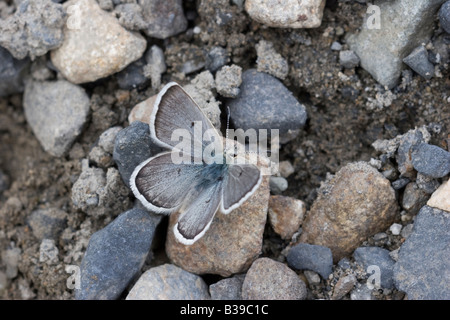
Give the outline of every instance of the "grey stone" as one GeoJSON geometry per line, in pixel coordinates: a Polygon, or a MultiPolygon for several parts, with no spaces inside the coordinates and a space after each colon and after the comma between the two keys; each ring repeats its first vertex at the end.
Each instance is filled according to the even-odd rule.
{"type": "Polygon", "coordinates": [[[242,300],[304,300],[307,294],[306,285],[297,275],[296,273],[284,264],[268,258],[260,258],[255,260],[246,275],[242,287],[242,300]]]}
{"type": "Polygon", "coordinates": [[[65,211],[55,208],[49,208],[47,209],[40,209],[34,210],[28,218],[27,222],[31,229],[35,237],[40,240],[46,239],[50,239],[57,240],[59,236],[66,226],[67,224],[67,214],[65,211]]]}
{"type": "MultiPolygon", "coordinates": [[[[380,278],[381,282],[380,284],[382,288],[392,289],[394,284],[393,281],[393,269],[395,261],[390,257],[388,250],[378,247],[359,247],[354,251],[353,255],[355,262],[359,264],[367,271],[369,266],[377,266],[380,271],[380,278]]],[[[368,275],[372,275],[369,272],[368,275]]]]}
{"type": "Polygon", "coordinates": [[[114,146],[115,140],[117,135],[123,128],[119,126],[115,126],[110,128],[106,130],[100,135],[99,139],[98,144],[104,151],[109,153],[112,154],[114,150],[114,146]]]}
{"type": "Polygon", "coordinates": [[[104,228],[94,233],[91,237],[80,267],[80,289],[75,290],[75,298],[79,300],[106,300],[117,299],[142,266],[149,252],[155,229],[155,224],[151,218],[145,210],[136,209],[132,209],[121,214],[112,222],[104,228]]]}
{"type": "Polygon", "coordinates": [[[402,229],[402,225],[397,223],[393,223],[389,229],[393,235],[400,235],[402,229]]]}
{"type": "Polygon", "coordinates": [[[55,3],[50,0],[25,0],[19,6],[14,14],[5,20],[0,20],[0,46],[7,48],[16,59],[23,59],[29,55],[33,61],[35,57],[44,55],[50,50],[59,47],[62,43],[64,39],[63,29],[66,14],[63,9],[62,5],[55,3]]]}
{"type": "Polygon", "coordinates": [[[142,57],[129,65],[124,69],[116,74],[117,82],[120,88],[125,90],[140,89],[144,88],[148,84],[148,79],[144,73],[144,68],[146,64],[144,57],[142,57]]]}
{"type": "Polygon", "coordinates": [[[417,186],[425,192],[429,194],[431,194],[440,186],[440,182],[436,179],[430,177],[418,172],[416,178],[416,182],[417,186]]]}
{"type": "Polygon", "coordinates": [[[17,247],[12,247],[14,248],[9,248],[5,250],[1,253],[1,259],[4,265],[6,265],[6,276],[8,279],[12,279],[17,277],[18,273],[18,267],[20,260],[22,251],[17,247]]]}
{"type": "Polygon", "coordinates": [[[260,72],[264,72],[272,75],[280,79],[284,79],[287,77],[289,70],[287,60],[282,57],[278,52],[276,52],[273,46],[273,43],[263,40],[262,40],[255,46],[257,54],[257,70],[260,72]]]}
{"type": "Polygon", "coordinates": [[[392,186],[394,190],[399,190],[406,186],[410,181],[408,178],[400,178],[392,182],[392,186]]]}
{"type": "Polygon", "coordinates": [[[274,194],[280,194],[288,188],[288,181],[283,177],[279,177],[271,176],[269,182],[270,191],[274,194]]]}
{"type": "Polygon", "coordinates": [[[29,59],[25,59],[19,60],[15,59],[4,47],[0,47],[0,97],[7,96],[12,94],[19,93],[23,92],[24,88],[24,76],[27,74],[29,62],[29,59]]]}
{"type": "Polygon", "coordinates": [[[288,265],[296,269],[303,270],[311,270],[318,273],[325,279],[332,273],[333,259],[331,250],[329,248],[319,245],[313,245],[305,243],[300,243],[292,247],[287,256],[288,265]]]}
{"type": "Polygon", "coordinates": [[[448,33],[450,33],[450,1],[446,1],[441,7],[439,11],[439,15],[440,23],[441,27],[448,33]]]}
{"type": "Polygon", "coordinates": [[[416,146],[424,142],[428,142],[431,136],[424,126],[413,130],[410,130],[399,138],[399,143],[396,158],[398,166],[398,170],[403,177],[411,178],[415,178],[415,172],[413,166],[411,162],[411,154],[416,146]]]}
{"type": "Polygon", "coordinates": [[[330,46],[331,50],[336,51],[340,51],[342,49],[342,45],[339,42],[335,41],[334,41],[331,46],[331,48],[330,46]]]}
{"type": "Polygon", "coordinates": [[[217,71],[219,69],[223,66],[227,64],[230,60],[229,56],[226,49],[218,46],[214,46],[216,47],[212,47],[209,51],[205,53],[205,68],[213,72],[217,71]]]}
{"type": "Polygon", "coordinates": [[[241,300],[241,294],[243,281],[244,279],[240,277],[230,277],[232,278],[227,278],[219,281],[209,286],[209,290],[212,300],[241,300]]]}
{"type": "Polygon", "coordinates": [[[151,142],[150,133],[148,124],[139,121],[135,121],[127,127],[121,130],[116,136],[113,154],[113,158],[116,163],[122,179],[127,186],[130,186],[129,181],[133,171],[140,163],[154,155],[156,155],[161,149],[151,142]]]}
{"type": "Polygon", "coordinates": [[[303,273],[306,278],[309,285],[316,285],[320,284],[321,279],[320,277],[316,272],[308,270],[305,270],[303,273]]]}
{"type": "Polygon", "coordinates": [[[436,13],[440,6],[446,0],[432,0],[428,1],[418,0],[403,0],[391,1],[377,0],[372,3],[380,8],[380,29],[374,29],[371,23],[374,18],[377,18],[375,14],[367,15],[366,19],[363,21],[362,30],[359,34],[348,37],[347,41],[354,52],[358,55],[361,60],[361,67],[367,71],[381,84],[391,89],[398,83],[403,67],[403,60],[411,51],[422,43],[427,43],[433,31],[435,17],[436,13]]]}
{"type": "Polygon", "coordinates": [[[408,224],[402,228],[401,232],[401,236],[406,239],[412,234],[413,228],[414,225],[411,223],[409,224],[408,224]]]}
{"type": "Polygon", "coordinates": [[[160,39],[164,39],[182,32],[186,30],[187,26],[187,21],[184,14],[181,0],[138,0],[138,4],[142,7],[144,20],[147,22],[147,26],[144,30],[148,36],[160,39]]]}
{"type": "MultiPolygon", "coordinates": [[[[125,3],[117,5],[114,9],[114,12],[119,21],[122,26],[130,30],[139,30],[147,28],[147,23],[143,16],[143,11],[141,6],[136,3],[125,3]]],[[[99,3],[99,4],[101,8],[101,3],[99,3]]]]}
{"type": "Polygon", "coordinates": [[[215,80],[217,93],[224,97],[231,98],[236,98],[240,91],[239,87],[242,82],[242,68],[236,65],[230,66],[225,66],[220,69],[216,74],[216,78],[215,80]]]}
{"type": "Polygon", "coordinates": [[[360,60],[358,56],[353,51],[349,50],[344,50],[339,52],[339,59],[340,65],[347,69],[350,69],[355,67],[359,64],[360,60]]]}
{"type": "Polygon", "coordinates": [[[406,64],[417,73],[424,78],[428,80],[434,76],[434,67],[432,63],[428,59],[428,51],[421,45],[416,48],[407,56],[402,60],[406,64]]]}
{"type": "Polygon", "coordinates": [[[188,272],[172,264],[165,264],[150,269],[141,275],[139,279],[130,291],[125,300],[209,300],[210,296],[208,292],[208,287],[201,277],[197,275],[188,272]]]}
{"type": "Polygon", "coordinates": [[[231,119],[236,129],[240,128],[245,131],[249,129],[279,129],[280,137],[280,142],[284,143],[294,138],[305,124],[307,116],[306,109],[279,80],[265,73],[258,72],[252,68],[243,73],[242,78],[242,83],[238,97],[227,102],[231,112],[231,119]]]}
{"type": "Polygon", "coordinates": [[[415,215],[420,209],[426,203],[429,198],[429,195],[417,186],[416,182],[410,182],[406,187],[403,193],[402,203],[402,208],[407,211],[411,215],[415,215]]]}
{"type": "Polygon", "coordinates": [[[48,264],[54,264],[58,262],[58,257],[59,251],[55,244],[55,240],[51,239],[43,239],[40,245],[39,252],[39,262],[44,262],[48,264]]]}
{"type": "Polygon", "coordinates": [[[56,157],[61,157],[69,150],[74,141],[82,131],[87,119],[90,103],[89,98],[86,93],[81,87],[64,80],[60,80],[53,82],[36,82],[32,81],[28,82],[25,89],[23,106],[24,105],[25,116],[37,139],[38,139],[45,151],[56,157]]]}
{"type": "Polygon", "coordinates": [[[331,298],[334,300],[338,300],[344,297],[351,290],[352,290],[357,282],[355,275],[351,274],[348,275],[343,277],[338,280],[334,287],[333,293],[331,298]]]}
{"type": "Polygon", "coordinates": [[[352,267],[350,260],[347,258],[346,257],[342,258],[338,263],[338,266],[342,268],[343,269],[351,269],[352,267]]]}
{"type": "Polygon", "coordinates": [[[353,289],[350,295],[350,299],[353,300],[375,300],[373,296],[373,290],[371,289],[366,285],[360,285],[353,289]]]}
{"type": "Polygon", "coordinates": [[[424,143],[422,143],[413,150],[411,157],[412,159],[412,164],[417,171],[423,174],[432,178],[440,178],[444,177],[449,174],[450,170],[450,152],[436,146],[424,143]]]}
{"type": "Polygon", "coordinates": [[[406,292],[409,300],[450,300],[450,288],[449,284],[450,274],[450,236],[449,232],[450,228],[450,213],[427,206],[424,206],[416,217],[412,233],[400,248],[398,260],[394,267],[394,276],[395,286],[400,290],[406,292]]]}

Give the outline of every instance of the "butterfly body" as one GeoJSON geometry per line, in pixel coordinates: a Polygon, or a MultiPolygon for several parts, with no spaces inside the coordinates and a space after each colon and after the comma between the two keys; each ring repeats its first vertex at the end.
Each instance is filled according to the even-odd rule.
{"type": "Polygon", "coordinates": [[[190,96],[177,83],[169,83],[161,91],[156,100],[150,123],[150,130],[153,140],[169,150],[144,161],[134,171],[130,180],[132,191],[145,207],[157,213],[168,214],[175,212],[181,213],[174,229],[175,237],[184,244],[190,245],[202,237],[208,229],[216,212],[220,211],[226,215],[238,207],[250,197],[260,185],[262,178],[260,170],[255,166],[251,164],[232,162],[236,158],[223,147],[223,139],[190,96]],[[192,142],[187,148],[180,149],[178,140],[173,138],[173,133],[178,130],[185,133],[187,141],[192,142]],[[179,161],[180,155],[184,156],[183,161],[179,161]]]}

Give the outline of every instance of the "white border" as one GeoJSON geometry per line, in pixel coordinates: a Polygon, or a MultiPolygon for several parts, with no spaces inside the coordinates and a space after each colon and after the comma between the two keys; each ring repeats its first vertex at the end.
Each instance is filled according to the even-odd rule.
{"type": "Polygon", "coordinates": [[[160,153],[155,156],[148,159],[139,164],[134,170],[131,176],[129,181],[131,189],[136,198],[143,204],[145,208],[156,213],[165,214],[169,214],[173,212],[179,208],[173,208],[169,209],[156,206],[151,203],[141,194],[137,188],[136,183],[135,181],[138,174],[141,169],[152,160],[156,158],[166,154],[170,154],[172,152],[168,151],[170,152],[164,152],[160,153]]]}
{"type": "Polygon", "coordinates": [[[214,214],[209,222],[202,231],[198,234],[192,239],[187,239],[181,235],[181,233],[177,230],[179,222],[182,217],[184,213],[183,213],[178,217],[177,222],[173,228],[173,230],[176,240],[185,245],[191,245],[201,238],[203,237],[206,232],[210,227],[211,224],[214,219],[215,215],[216,215],[219,208],[220,204],[219,205],[216,209],[214,214]]]}
{"type": "Polygon", "coordinates": [[[250,196],[254,194],[261,184],[263,175],[262,176],[261,170],[258,169],[260,168],[257,168],[259,172],[259,178],[257,182],[253,188],[243,197],[236,203],[229,208],[227,209],[224,208],[224,203],[223,194],[225,191],[225,185],[224,183],[224,188],[222,188],[222,193],[221,197],[222,197],[220,205],[220,209],[223,214],[228,214],[235,209],[236,209],[244,203],[250,196]]]}

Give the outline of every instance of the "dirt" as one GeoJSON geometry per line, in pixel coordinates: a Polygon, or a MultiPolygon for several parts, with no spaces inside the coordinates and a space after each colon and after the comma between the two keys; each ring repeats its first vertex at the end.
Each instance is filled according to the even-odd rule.
{"type": "MultiPolygon", "coordinates": [[[[197,74],[180,74],[180,66],[186,59],[180,52],[191,55],[218,45],[226,48],[233,62],[244,70],[255,67],[256,59],[255,45],[262,39],[272,42],[275,49],[288,61],[290,73],[283,82],[307,108],[308,120],[304,129],[296,139],[283,146],[280,160],[290,160],[297,171],[289,177],[289,188],[284,194],[304,200],[309,208],[316,196],[316,190],[328,173],[334,173],[347,163],[360,160],[368,160],[377,156],[371,145],[376,139],[387,139],[422,125],[438,124],[442,128],[433,134],[431,142],[446,149],[450,120],[450,109],[442,97],[448,94],[450,88],[449,69],[440,64],[441,75],[427,82],[415,74],[408,85],[400,85],[389,92],[376,83],[370,75],[361,68],[342,70],[339,64],[338,52],[329,49],[333,41],[344,43],[345,33],[357,32],[366,10],[366,5],[355,2],[327,1],[321,28],[307,30],[299,30],[267,28],[251,20],[244,11],[226,1],[217,1],[213,7],[209,1],[185,1],[185,12],[196,12],[198,17],[188,27],[200,26],[202,33],[187,32],[164,41],[153,41],[164,49],[168,68],[162,79],[163,83],[173,80],[186,83],[197,74]],[[217,16],[226,17],[228,13],[232,14],[232,20],[217,22],[217,16]],[[393,95],[395,99],[382,103],[393,95]]],[[[0,299],[73,299],[73,291],[66,287],[68,275],[64,266],[72,264],[79,265],[90,235],[104,226],[121,212],[115,212],[101,219],[94,219],[74,209],[71,199],[71,188],[81,171],[81,159],[86,158],[89,151],[103,131],[115,125],[127,126],[127,115],[134,105],[156,93],[152,88],[128,91],[119,89],[115,77],[111,77],[83,86],[91,97],[91,115],[87,126],[66,157],[55,158],[45,153],[25,120],[20,94],[0,99],[0,168],[10,179],[10,188],[0,194],[0,251],[15,247],[20,248],[21,253],[18,269],[18,276],[8,282],[6,289],[0,292],[0,299]],[[56,244],[59,250],[59,262],[55,264],[39,263],[39,241],[33,235],[27,223],[27,218],[35,208],[59,207],[68,213],[67,227],[56,244]]],[[[279,260],[283,260],[282,251],[286,244],[267,225],[266,229],[263,255],[279,260]]],[[[166,261],[163,250],[164,241],[157,239],[153,245],[156,261],[166,261]]],[[[316,292],[315,297],[328,297],[325,286],[316,292]]],[[[5,263],[0,259],[0,270],[5,271],[5,263]]]]}

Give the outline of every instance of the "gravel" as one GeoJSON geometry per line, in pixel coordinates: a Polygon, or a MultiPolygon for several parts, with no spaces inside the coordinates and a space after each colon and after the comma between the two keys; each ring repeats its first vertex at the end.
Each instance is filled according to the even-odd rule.
{"type": "Polygon", "coordinates": [[[291,248],[287,256],[287,261],[290,266],[296,269],[301,270],[310,270],[316,272],[321,275],[323,279],[327,279],[332,272],[333,260],[332,253],[330,249],[326,247],[318,245],[312,245],[305,243],[300,243],[291,248]]]}
{"type": "Polygon", "coordinates": [[[433,178],[441,178],[449,174],[450,170],[450,152],[446,151],[443,149],[433,145],[422,143],[417,146],[412,153],[412,164],[416,170],[420,173],[433,178]]]}
{"type": "Polygon", "coordinates": [[[406,64],[417,73],[424,78],[428,80],[434,76],[434,66],[428,59],[429,55],[425,47],[421,45],[416,48],[407,56],[402,60],[406,64]]]}

